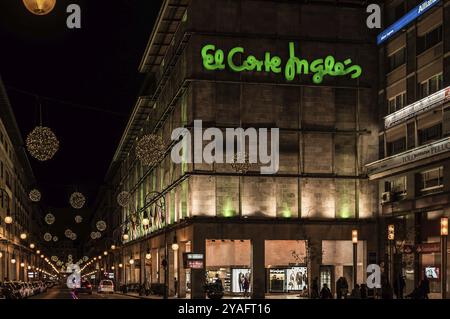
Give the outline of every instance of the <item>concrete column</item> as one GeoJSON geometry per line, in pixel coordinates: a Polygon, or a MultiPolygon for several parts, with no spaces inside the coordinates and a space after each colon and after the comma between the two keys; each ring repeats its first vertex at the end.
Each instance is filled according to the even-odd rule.
{"type": "MultiPolygon", "coordinates": [[[[310,274],[308,280],[309,278],[309,287],[311,287],[312,281],[315,277],[319,278],[319,285],[320,283],[320,266],[322,262],[322,241],[319,239],[314,239],[310,238],[307,242],[306,244],[308,245],[309,249],[309,254],[310,254],[308,262],[309,262],[309,266],[308,264],[310,274]]],[[[333,290],[333,286],[334,284],[332,281],[332,287],[328,287],[332,290],[333,290]]],[[[321,287],[318,288],[321,289],[321,287]]]]}
{"type": "Polygon", "coordinates": [[[266,280],[265,265],[265,242],[263,238],[252,239],[252,254],[251,258],[252,266],[252,299],[265,299],[265,284],[266,280]]]}
{"type": "Polygon", "coordinates": [[[205,238],[194,232],[194,239],[192,242],[192,252],[195,253],[202,254],[205,256],[204,267],[201,269],[191,269],[191,299],[205,299],[205,294],[204,290],[206,267],[206,247],[205,238]]]}

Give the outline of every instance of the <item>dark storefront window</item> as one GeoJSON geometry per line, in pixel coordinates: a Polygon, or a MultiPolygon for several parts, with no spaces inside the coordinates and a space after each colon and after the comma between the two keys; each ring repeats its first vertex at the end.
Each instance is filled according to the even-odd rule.
{"type": "Polygon", "coordinates": [[[422,145],[435,141],[441,138],[442,134],[442,124],[440,123],[438,124],[418,131],[419,139],[419,144],[422,145]]]}
{"type": "Polygon", "coordinates": [[[441,191],[443,187],[443,167],[433,169],[422,172],[418,175],[420,195],[424,195],[432,193],[441,191]]]}
{"type": "Polygon", "coordinates": [[[442,25],[441,25],[436,28],[417,38],[417,53],[419,54],[434,46],[440,42],[442,41],[442,25]]]}
{"type": "Polygon", "coordinates": [[[406,138],[404,137],[401,138],[396,140],[392,142],[387,143],[388,149],[388,156],[391,156],[405,151],[406,149],[406,138]]]}

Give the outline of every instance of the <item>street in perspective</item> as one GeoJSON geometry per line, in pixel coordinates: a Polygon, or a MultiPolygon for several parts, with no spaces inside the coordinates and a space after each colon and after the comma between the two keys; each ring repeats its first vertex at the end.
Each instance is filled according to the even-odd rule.
{"type": "Polygon", "coordinates": [[[0,2],[0,303],[16,300],[131,300],[150,303],[156,299],[179,304],[178,315],[196,314],[208,317],[221,314],[276,315],[273,305],[344,300],[394,300],[449,299],[448,228],[450,205],[450,0],[320,1],[292,0],[18,0],[0,2]],[[223,302],[225,308],[190,308],[190,302],[223,302]]]}

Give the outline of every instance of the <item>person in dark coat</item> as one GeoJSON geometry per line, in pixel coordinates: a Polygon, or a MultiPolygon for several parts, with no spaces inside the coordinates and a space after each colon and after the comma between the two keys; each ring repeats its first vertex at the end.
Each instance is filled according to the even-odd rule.
{"type": "Polygon", "coordinates": [[[361,284],[360,289],[361,300],[362,299],[367,299],[368,297],[368,288],[366,284],[361,284]]]}
{"type": "Polygon", "coordinates": [[[333,299],[332,293],[331,292],[326,283],[324,283],[320,293],[320,299],[333,299]]]}
{"type": "Polygon", "coordinates": [[[406,284],[404,276],[403,277],[400,273],[394,282],[394,292],[398,300],[399,299],[403,299],[404,297],[404,291],[406,284]]]}

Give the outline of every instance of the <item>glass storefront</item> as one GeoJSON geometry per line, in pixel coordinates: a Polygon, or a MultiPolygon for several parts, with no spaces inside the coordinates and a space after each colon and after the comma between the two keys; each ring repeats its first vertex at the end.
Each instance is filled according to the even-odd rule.
{"type": "Polygon", "coordinates": [[[292,266],[294,267],[282,268],[272,268],[268,270],[268,280],[269,284],[268,291],[271,292],[297,292],[305,290],[308,288],[308,270],[306,266],[292,266]]]}

